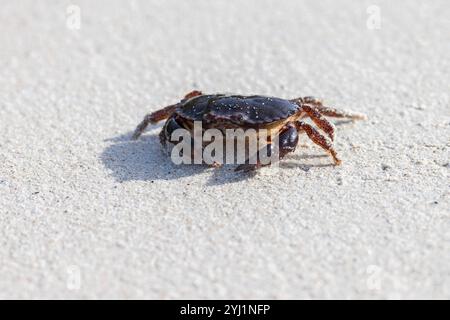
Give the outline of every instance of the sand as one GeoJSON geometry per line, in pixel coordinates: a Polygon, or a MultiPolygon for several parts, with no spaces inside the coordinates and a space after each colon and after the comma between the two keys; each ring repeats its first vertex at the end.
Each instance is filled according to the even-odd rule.
{"type": "Polygon", "coordinates": [[[226,1],[59,1],[10,1],[1,2],[0,26],[0,298],[180,298],[357,299],[450,298],[450,108],[449,104],[450,44],[448,38],[450,7],[447,1],[375,1],[241,1],[237,4],[226,1]],[[225,92],[272,95],[287,98],[310,95],[323,98],[328,105],[367,113],[368,121],[352,123],[337,121],[336,148],[344,164],[335,168],[321,150],[302,137],[301,147],[277,168],[264,168],[254,176],[236,174],[231,167],[216,169],[200,166],[175,166],[162,150],[157,137],[161,125],[153,126],[137,143],[129,140],[132,131],[146,113],[175,102],[194,88],[208,93],[225,92]]]}

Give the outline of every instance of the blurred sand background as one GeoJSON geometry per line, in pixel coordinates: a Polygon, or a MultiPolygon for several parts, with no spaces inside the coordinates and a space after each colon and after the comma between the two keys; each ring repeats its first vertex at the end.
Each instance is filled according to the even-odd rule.
{"type": "Polygon", "coordinates": [[[0,298],[388,298],[450,298],[450,108],[449,104],[450,62],[450,6],[448,1],[153,1],[7,1],[2,1],[0,21],[0,298]],[[368,122],[338,123],[336,148],[344,162],[341,167],[333,167],[322,151],[307,141],[277,169],[266,168],[251,178],[232,172],[232,168],[215,169],[173,165],[161,149],[157,136],[161,126],[152,127],[140,141],[129,142],[130,133],[146,113],[174,102],[194,88],[208,93],[223,92],[273,95],[287,98],[309,95],[324,98],[328,104],[367,113],[368,122]]]}

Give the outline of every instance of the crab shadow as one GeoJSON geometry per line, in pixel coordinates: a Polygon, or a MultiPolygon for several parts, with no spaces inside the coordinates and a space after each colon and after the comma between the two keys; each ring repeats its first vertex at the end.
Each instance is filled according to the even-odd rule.
{"type": "MultiPolygon", "coordinates": [[[[135,141],[131,139],[132,131],[106,140],[105,141],[110,143],[100,155],[100,159],[104,166],[108,169],[117,182],[138,181],[176,180],[185,177],[198,175],[206,172],[210,173],[209,178],[205,185],[210,186],[221,185],[243,181],[251,178],[258,173],[254,172],[234,172],[234,166],[226,165],[220,168],[212,168],[205,165],[176,165],[170,160],[170,156],[166,150],[160,145],[158,134],[148,134],[135,141]]],[[[307,171],[313,167],[325,167],[333,165],[331,164],[302,164],[302,160],[312,159],[326,157],[327,155],[319,154],[315,155],[299,154],[294,154],[287,157],[278,165],[283,169],[291,169],[298,168],[307,171]]]]}
{"type": "Polygon", "coordinates": [[[306,172],[313,168],[333,167],[335,165],[331,162],[327,163],[316,163],[312,164],[304,163],[304,160],[309,160],[326,159],[330,157],[325,154],[291,154],[282,160],[279,165],[281,169],[294,169],[299,168],[306,172]]]}
{"type": "Polygon", "coordinates": [[[100,155],[100,159],[104,166],[108,169],[117,182],[138,181],[176,180],[185,177],[198,175],[208,171],[212,172],[206,185],[210,186],[238,182],[251,178],[255,174],[251,173],[239,173],[234,172],[234,167],[230,166],[226,166],[216,169],[203,165],[176,165],[170,160],[170,156],[166,150],[160,145],[158,134],[148,134],[135,141],[131,139],[132,131],[106,140],[105,141],[110,143],[100,155]]]}
{"type": "MultiPolygon", "coordinates": [[[[105,167],[110,170],[111,174],[117,182],[138,181],[175,180],[185,177],[198,175],[206,172],[210,172],[210,176],[205,186],[220,185],[239,182],[250,179],[258,172],[234,172],[234,166],[226,165],[220,168],[212,168],[205,165],[176,165],[170,160],[170,156],[166,150],[160,144],[158,135],[153,132],[143,136],[138,140],[131,140],[132,131],[106,140],[104,142],[111,142],[100,155],[100,159],[105,167]]],[[[280,162],[279,167],[283,169],[290,169],[299,168],[306,171],[316,167],[326,167],[333,166],[333,163],[323,164],[319,163],[311,164],[305,164],[304,160],[314,159],[328,157],[326,154],[300,154],[296,153],[288,156],[280,162]]],[[[334,122],[336,126],[344,126],[353,122],[352,121],[342,120],[334,122]]],[[[154,130],[158,130],[157,126],[154,130]]]]}

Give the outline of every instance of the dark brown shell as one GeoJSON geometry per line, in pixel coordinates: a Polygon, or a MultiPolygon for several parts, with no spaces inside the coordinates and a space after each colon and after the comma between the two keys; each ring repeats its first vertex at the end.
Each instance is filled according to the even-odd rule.
{"type": "Polygon", "coordinates": [[[230,122],[239,125],[256,125],[267,124],[287,118],[299,110],[299,106],[288,100],[273,97],[259,96],[256,95],[252,96],[228,95],[217,94],[213,95],[201,95],[181,102],[179,107],[175,111],[179,116],[192,121],[201,121],[204,123],[212,123],[222,121],[230,122]]]}

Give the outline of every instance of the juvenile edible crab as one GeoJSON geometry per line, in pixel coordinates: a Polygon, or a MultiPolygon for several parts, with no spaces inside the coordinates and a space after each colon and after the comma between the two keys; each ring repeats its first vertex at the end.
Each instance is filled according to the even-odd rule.
{"type": "MultiPolygon", "coordinates": [[[[335,135],[335,126],[323,116],[353,119],[365,119],[365,115],[358,113],[339,110],[324,106],[321,101],[313,97],[286,99],[256,95],[249,96],[217,94],[204,94],[199,91],[191,91],[179,102],[146,115],[144,119],[137,127],[133,135],[133,139],[138,139],[148,125],[167,119],[160,134],[161,143],[164,144],[169,141],[172,134],[176,129],[192,130],[194,121],[201,121],[204,131],[211,128],[222,129],[235,128],[250,129],[248,128],[276,130],[279,134],[279,159],[283,158],[286,154],[295,150],[299,139],[299,134],[304,132],[313,142],[328,152],[338,166],[341,162],[333,146],[335,135]],[[300,120],[309,117],[314,124],[326,134],[324,135],[311,125],[300,120]]],[[[261,167],[260,162],[252,165],[248,164],[240,165],[236,170],[252,170],[261,167]]]]}

